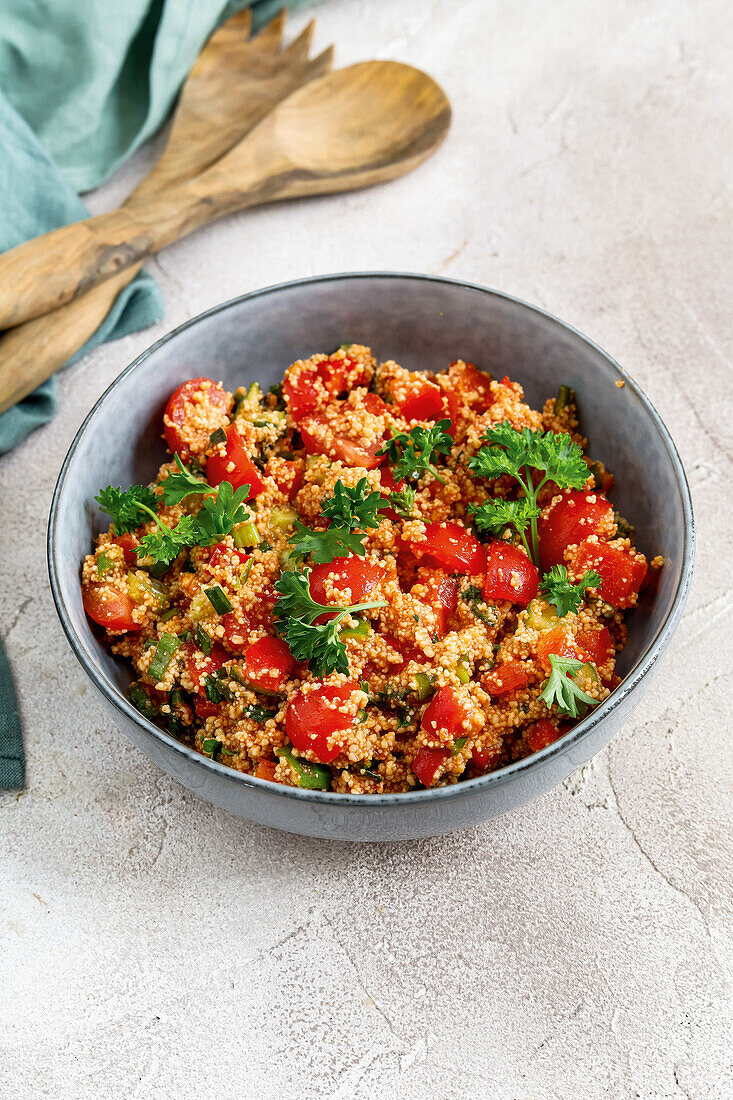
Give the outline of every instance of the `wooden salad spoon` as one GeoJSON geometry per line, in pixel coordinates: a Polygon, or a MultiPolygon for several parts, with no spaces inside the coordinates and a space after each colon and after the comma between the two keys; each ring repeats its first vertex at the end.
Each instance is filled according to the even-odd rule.
{"type": "MultiPolygon", "coordinates": [[[[313,59],[308,58],[315,22],[311,22],[287,48],[279,52],[286,13],[280,14],[250,40],[251,11],[247,8],[233,16],[213,34],[194,65],[182,89],[166,146],[156,165],[124,203],[130,206],[205,170],[249,132],[280,101],[304,83],[331,71],[333,56],[332,46],[313,59]]],[[[19,401],[62,366],[87,342],[106,316],[120,291],[133,279],[142,266],[142,260],[57,309],[11,328],[0,336],[0,413],[19,401]]]]}
{"type": "Polygon", "coordinates": [[[450,104],[440,87],[426,74],[410,66],[390,61],[370,61],[347,67],[300,87],[264,118],[251,133],[202,174],[112,212],[66,226],[14,248],[0,258],[0,329],[56,308],[207,223],[238,210],[272,201],[358,189],[399,177],[424,161],[441,144],[450,124],[450,104]]]}

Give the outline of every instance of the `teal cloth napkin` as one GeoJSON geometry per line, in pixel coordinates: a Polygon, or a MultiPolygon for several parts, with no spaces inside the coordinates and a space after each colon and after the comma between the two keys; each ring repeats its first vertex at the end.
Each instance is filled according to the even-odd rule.
{"type": "MultiPolygon", "coordinates": [[[[108,176],[163,123],[191,66],[215,26],[248,4],[248,0],[23,0],[0,0],[0,252],[56,227],[84,218],[89,213],[76,192],[94,188],[108,176]]],[[[160,290],[152,278],[143,272],[121,292],[106,319],[70,363],[101,343],[149,326],[164,316],[160,290]]],[[[20,789],[25,781],[21,725],[10,670],[0,642],[0,789],[20,789]]],[[[57,387],[53,377],[13,408],[0,416],[0,455],[6,453],[54,415],[57,387]]],[[[254,6],[254,27],[260,27],[284,6],[283,0],[260,0],[254,6]]],[[[315,0],[290,0],[290,10],[315,0]]]]}

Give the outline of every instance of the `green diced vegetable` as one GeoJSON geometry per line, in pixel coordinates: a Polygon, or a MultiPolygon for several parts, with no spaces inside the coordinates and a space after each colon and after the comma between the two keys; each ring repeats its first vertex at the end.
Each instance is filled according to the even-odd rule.
{"type": "Polygon", "coordinates": [[[452,749],[451,756],[454,756],[461,752],[467,742],[468,738],[464,736],[456,739],[452,749]]]}
{"type": "Polygon", "coordinates": [[[176,687],[170,692],[169,701],[171,706],[174,707],[181,705],[184,700],[184,695],[183,691],[180,687],[176,687]]]}
{"type": "Polygon", "coordinates": [[[273,508],[270,515],[270,526],[275,530],[286,531],[292,528],[295,520],[298,518],[298,514],[293,508],[287,507],[273,508]]]}
{"type": "Polygon", "coordinates": [[[177,608],[170,608],[160,614],[159,619],[162,622],[167,622],[178,614],[177,608]]]}
{"type": "Polygon", "coordinates": [[[557,625],[558,619],[558,614],[556,608],[545,600],[539,598],[535,598],[528,604],[526,621],[528,626],[535,630],[542,632],[546,631],[557,625]]]}
{"type": "Polygon", "coordinates": [[[260,536],[252,520],[248,520],[238,524],[233,527],[231,533],[236,547],[240,549],[250,548],[256,546],[260,543],[260,536]]]}
{"type": "Polygon", "coordinates": [[[331,770],[326,766],[295,757],[290,747],[284,746],[275,750],[276,754],[288,762],[296,775],[297,784],[300,788],[325,791],[330,790],[331,782],[331,770]]]}
{"type": "Polygon", "coordinates": [[[104,551],[99,554],[96,564],[98,576],[101,576],[110,569],[114,567],[114,562],[104,551]]]}
{"type": "Polygon", "coordinates": [[[194,635],[196,643],[203,653],[208,657],[211,655],[212,642],[209,634],[197,623],[195,628],[194,635]]]}
{"type": "Polygon", "coordinates": [[[361,619],[357,619],[357,626],[352,628],[348,627],[342,628],[339,632],[340,637],[346,639],[365,639],[369,637],[372,632],[371,624],[367,620],[361,619]]]}
{"type": "Polygon", "coordinates": [[[189,617],[194,623],[210,617],[211,613],[211,605],[205,593],[200,591],[192,598],[189,610],[189,617]]]}
{"type": "Polygon", "coordinates": [[[204,590],[205,595],[216,612],[220,615],[225,614],[233,610],[233,606],[221,587],[217,585],[204,590]]]}
{"type": "Polygon", "coordinates": [[[137,683],[133,683],[129,689],[129,696],[134,706],[147,718],[152,720],[159,716],[159,710],[156,704],[150,697],[141,684],[137,683]]]}
{"type": "Polygon", "coordinates": [[[426,673],[418,672],[415,676],[418,698],[420,702],[424,702],[433,694],[434,686],[432,677],[426,673]]]}
{"type": "Polygon", "coordinates": [[[210,436],[209,441],[209,447],[213,447],[219,444],[226,443],[227,439],[226,432],[222,427],[218,427],[210,436]]]}
{"type": "Polygon", "coordinates": [[[464,654],[458,660],[455,667],[457,675],[461,683],[466,684],[470,681],[471,673],[468,664],[468,658],[466,654],[464,654]]]}
{"type": "Polygon", "coordinates": [[[363,724],[367,719],[367,712],[365,708],[360,708],[357,712],[356,718],[357,724],[363,724]]]}
{"type": "Polygon", "coordinates": [[[180,639],[175,635],[164,632],[161,636],[148,669],[148,674],[156,683],[161,681],[174,655],[180,644],[180,639]]]}
{"type": "Polygon", "coordinates": [[[566,385],[561,385],[558,392],[558,395],[555,401],[554,410],[557,413],[568,407],[570,405],[574,405],[576,401],[575,393],[572,388],[566,385]]]}
{"type": "Polygon", "coordinates": [[[219,669],[216,674],[204,676],[204,686],[206,698],[214,704],[218,704],[225,700],[230,703],[236,700],[236,696],[225,680],[228,674],[225,669],[219,669]]]}

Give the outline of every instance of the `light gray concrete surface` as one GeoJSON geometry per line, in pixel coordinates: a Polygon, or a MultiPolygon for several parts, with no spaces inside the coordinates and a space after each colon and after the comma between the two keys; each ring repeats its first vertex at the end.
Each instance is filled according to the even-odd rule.
{"type": "MultiPolygon", "coordinates": [[[[0,798],[0,1096],[26,1098],[411,1098],[719,1100],[733,1092],[730,1063],[731,865],[730,654],[733,424],[731,390],[731,207],[725,169],[731,151],[728,0],[565,0],[508,4],[492,0],[328,0],[319,11],[319,43],[336,42],[340,64],[377,55],[419,64],[440,79],[456,108],[450,139],[436,157],[412,176],[378,190],[242,214],[172,247],[148,265],[166,292],[167,316],[160,326],[99,350],[62,376],[58,417],[0,464],[2,491],[0,626],[16,674],[26,732],[29,789],[0,798]],[[513,815],[463,834],[427,842],[351,847],[282,835],[235,819],[197,800],[150,765],[107,720],[61,634],[47,588],[43,531],[53,485],[64,453],[89,406],[130,359],[169,328],[226,298],[279,280],[354,268],[401,269],[461,276],[512,292],[553,311],[596,339],[635,375],[667,421],[689,473],[699,525],[698,568],[687,614],[644,704],[609,749],[559,789],[513,815]]],[[[147,149],[90,201],[97,211],[123,198],[152,155],[147,149]]]]}

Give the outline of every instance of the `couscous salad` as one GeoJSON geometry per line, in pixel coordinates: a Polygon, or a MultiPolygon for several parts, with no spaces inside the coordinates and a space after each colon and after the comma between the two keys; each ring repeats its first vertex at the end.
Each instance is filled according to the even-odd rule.
{"type": "Polygon", "coordinates": [[[134,666],[131,700],[145,716],[223,765],[280,784],[365,795],[453,784],[532,754],[557,739],[616,687],[615,658],[627,639],[622,613],[633,606],[648,575],[647,560],[633,546],[632,531],[608,501],[613,475],[586,456],[573,391],[565,386],[538,411],[528,406],[518,381],[497,380],[460,359],[442,373],[410,372],[391,360],[378,365],[367,346],[348,345],[292,363],[280,384],[263,393],[257,384],[231,393],[207,377],[188,380],[170,396],[162,429],[171,456],[150,485],[102,488],[96,500],[112,521],[83,565],[83,601],[87,614],[104,629],[112,650],[134,666]]]}

